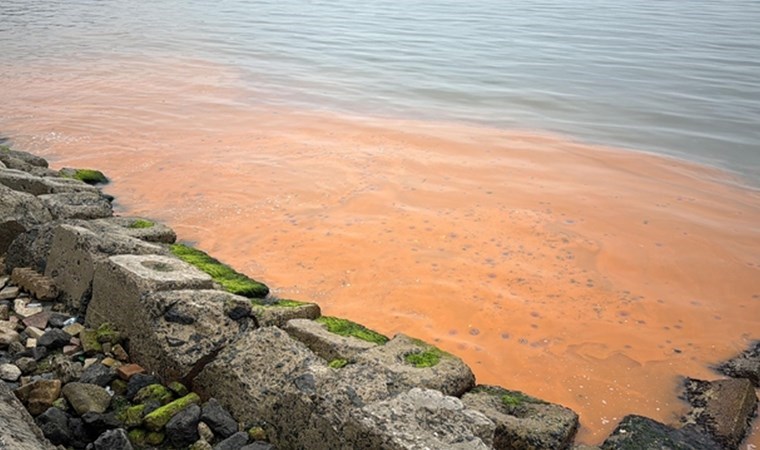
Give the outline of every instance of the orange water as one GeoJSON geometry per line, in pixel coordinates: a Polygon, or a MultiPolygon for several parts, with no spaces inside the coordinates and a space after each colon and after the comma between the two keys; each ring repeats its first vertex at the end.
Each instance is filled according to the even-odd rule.
{"type": "MultiPolygon", "coordinates": [[[[581,415],[580,441],[601,442],[623,416],[634,412],[673,424],[686,407],[678,399],[679,377],[716,378],[709,366],[739,352],[760,335],[760,194],[719,170],[652,155],[588,145],[537,132],[491,129],[461,124],[358,117],[250,104],[236,85],[236,72],[199,61],[167,61],[163,71],[142,76],[143,60],[120,66],[31,68],[4,75],[1,99],[0,130],[14,139],[16,146],[45,155],[54,166],[97,167],[114,180],[105,190],[117,196],[120,212],[165,220],[185,239],[267,284],[281,297],[320,302],[325,314],[348,317],[390,335],[401,331],[430,341],[465,358],[481,383],[498,384],[569,406],[581,415]]],[[[747,444],[760,444],[757,431],[747,444]]]]}

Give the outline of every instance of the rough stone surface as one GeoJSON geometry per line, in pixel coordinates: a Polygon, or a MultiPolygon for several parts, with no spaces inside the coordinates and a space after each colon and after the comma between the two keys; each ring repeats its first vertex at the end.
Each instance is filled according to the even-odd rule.
{"type": "Polygon", "coordinates": [[[419,387],[438,390],[447,395],[459,397],[475,386],[475,378],[470,368],[459,358],[441,351],[440,362],[434,366],[425,368],[417,368],[405,362],[405,357],[409,354],[424,351],[430,347],[426,344],[402,334],[398,334],[386,344],[374,347],[367,351],[356,355],[357,364],[373,365],[392,374],[396,385],[408,388],[419,387]]]}
{"type": "Polygon", "coordinates": [[[152,384],[160,384],[160,380],[154,375],[146,374],[136,374],[129,379],[126,390],[125,395],[128,399],[132,400],[137,394],[141,389],[152,384]]]}
{"type": "Polygon", "coordinates": [[[59,225],[49,232],[39,237],[40,241],[49,239],[49,255],[46,259],[45,275],[50,276],[62,292],[61,299],[70,311],[83,312],[90,300],[92,293],[92,284],[96,263],[106,261],[109,256],[123,254],[150,254],[166,252],[162,247],[124,236],[110,236],[96,233],[81,227],[69,225],[59,225]]]}
{"type": "Polygon", "coordinates": [[[86,192],[97,193],[101,192],[97,188],[88,185],[78,180],[62,178],[44,177],[38,176],[18,170],[8,169],[0,169],[0,184],[4,185],[14,190],[30,194],[37,196],[40,195],[73,192],[86,192]]]}
{"type": "Polygon", "coordinates": [[[664,424],[642,416],[630,415],[623,418],[611,435],[607,438],[601,446],[601,450],[661,450],[665,449],[672,450],[721,450],[722,447],[703,434],[687,429],[675,429],[664,424]]]}
{"type": "Polygon", "coordinates": [[[215,360],[206,366],[195,379],[194,387],[208,397],[215,397],[240,421],[250,423],[266,422],[267,436],[272,437],[278,447],[282,443],[295,447],[334,442],[338,439],[328,425],[320,429],[327,435],[315,436],[306,432],[316,408],[315,400],[318,388],[333,377],[331,369],[303,344],[293,339],[285,332],[275,327],[266,327],[249,332],[220,352],[215,360]]]}
{"type": "Polygon", "coordinates": [[[174,446],[183,448],[189,446],[199,439],[198,429],[198,425],[201,415],[201,408],[194,404],[186,408],[178,413],[170,419],[166,426],[166,432],[170,441],[174,446]]]}
{"type": "Polygon", "coordinates": [[[13,382],[17,381],[20,376],[21,376],[22,372],[20,368],[13,364],[5,363],[7,364],[0,364],[0,380],[8,381],[13,382]]]}
{"type": "Polygon", "coordinates": [[[312,320],[320,317],[321,313],[320,307],[316,304],[312,303],[307,303],[302,305],[293,307],[286,307],[257,305],[253,305],[252,309],[252,313],[256,318],[258,325],[264,327],[272,326],[283,327],[289,320],[296,319],[308,319],[312,320]]]}
{"type": "Polygon", "coordinates": [[[113,213],[111,204],[106,197],[99,193],[87,192],[68,192],[64,193],[43,195],[38,196],[42,203],[47,207],[54,219],[96,219],[110,217],[113,213]]]}
{"type": "Polygon", "coordinates": [[[176,233],[169,227],[163,224],[151,221],[155,225],[145,228],[134,228],[133,225],[137,220],[146,220],[144,219],[129,217],[109,217],[111,218],[93,220],[86,226],[93,231],[104,233],[116,233],[125,234],[134,238],[149,242],[170,244],[176,242],[176,233]]]}
{"type": "Polygon", "coordinates": [[[688,402],[692,405],[693,409],[682,419],[686,426],[708,434],[717,442],[727,449],[736,449],[750,428],[750,423],[756,412],[758,401],[753,384],[748,379],[731,379],[711,381],[705,381],[693,379],[687,379],[685,385],[685,395],[688,402]]]}
{"type": "Polygon", "coordinates": [[[43,412],[53,405],[54,401],[60,397],[62,384],[60,380],[55,379],[53,380],[39,380],[25,386],[16,391],[17,397],[26,405],[29,412],[33,415],[37,415],[43,412]]]}
{"type": "Polygon", "coordinates": [[[36,425],[30,415],[21,403],[11,391],[6,383],[0,381],[0,431],[0,449],[5,450],[54,450],[55,448],[44,437],[42,433],[36,425]]]}
{"type": "Polygon", "coordinates": [[[12,286],[6,286],[0,290],[0,300],[10,300],[15,299],[19,295],[20,291],[18,287],[12,286]]]}
{"type": "Polygon", "coordinates": [[[290,321],[282,328],[296,339],[302,342],[315,353],[327,361],[331,361],[337,359],[353,360],[356,355],[378,345],[353,337],[346,337],[335,334],[328,331],[325,325],[308,319],[295,319],[290,321]]]}
{"type": "Polygon", "coordinates": [[[224,438],[226,438],[238,431],[238,426],[235,420],[214,397],[203,405],[202,412],[200,419],[211,428],[212,431],[224,438]]]}
{"type": "Polygon", "coordinates": [[[7,162],[9,158],[18,160],[22,161],[32,167],[47,168],[49,167],[48,163],[45,159],[41,157],[25,151],[8,149],[0,152],[0,161],[7,162]]]}
{"type": "Polygon", "coordinates": [[[90,412],[101,413],[105,412],[110,402],[111,397],[105,389],[99,386],[91,384],[73,382],[65,385],[62,390],[63,395],[76,411],[80,415],[90,412]]]}
{"type": "Polygon", "coordinates": [[[46,347],[50,349],[60,348],[68,344],[71,339],[70,335],[61,329],[53,328],[46,332],[38,339],[37,344],[46,347]]]}
{"type": "Polygon", "coordinates": [[[346,440],[366,448],[401,449],[491,449],[495,425],[481,413],[467,409],[459,399],[447,396],[435,390],[415,388],[390,399],[368,405],[355,412],[344,430],[346,440]]]}
{"type": "Polygon", "coordinates": [[[274,446],[267,442],[254,442],[252,443],[247,445],[241,448],[240,450],[278,450],[274,446]]]}
{"type": "Polygon", "coordinates": [[[111,308],[106,308],[99,299],[94,298],[89,311],[100,311],[108,315],[106,319],[130,336],[130,358],[166,380],[192,378],[199,369],[242,330],[254,323],[246,321],[235,322],[224,313],[224,304],[239,298],[234,295],[223,291],[211,290],[175,290],[151,293],[140,296],[114,296],[108,299],[111,308]]]}
{"type": "Polygon", "coordinates": [[[223,440],[213,447],[213,450],[238,450],[242,447],[246,445],[248,440],[248,435],[244,432],[238,432],[234,434],[223,440]]]}
{"type": "Polygon", "coordinates": [[[104,387],[110,384],[116,377],[116,371],[112,368],[106,366],[100,363],[95,363],[84,369],[79,380],[82,383],[86,383],[98,385],[104,387]]]}
{"type": "Polygon", "coordinates": [[[739,355],[723,363],[717,367],[717,370],[733,378],[746,378],[750,380],[755,387],[760,387],[760,341],[756,341],[750,345],[748,349],[739,355]]]}
{"type": "Polygon", "coordinates": [[[495,386],[478,386],[462,397],[463,403],[469,408],[481,412],[496,424],[494,446],[495,450],[526,450],[538,448],[566,449],[571,446],[579,424],[578,415],[571,410],[560,405],[545,402],[515,391],[511,391],[495,386]]]}
{"type": "Polygon", "coordinates": [[[124,429],[119,428],[119,429],[110,430],[105,432],[98,437],[93,444],[92,450],[133,450],[133,448],[124,429]]]}
{"type": "MultiPolygon", "coordinates": [[[[58,295],[57,287],[52,279],[44,276],[31,268],[23,268],[19,267],[13,269],[11,278],[14,283],[33,295],[36,299],[46,301],[51,301],[56,299],[58,295]]],[[[44,329],[44,326],[39,327],[44,329]]]]}
{"type": "MultiPolygon", "coordinates": [[[[41,201],[33,195],[15,191],[1,184],[0,185],[0,254],[5,253],[9,248],[11,244],[20,234],[24,233],[35,226],[52,220],[51,214],[41,201]]],[[[0,173],[4,171],[0,168],[0,173]]]]}
{"type": "Polygon", "coordinates": [[[69,417],[61,410],[54,407],[50,407],[36,418],[36,422],[44,435],[53,445],[66,445],[72,440],[71,432],[69,428],[69,417]]]}

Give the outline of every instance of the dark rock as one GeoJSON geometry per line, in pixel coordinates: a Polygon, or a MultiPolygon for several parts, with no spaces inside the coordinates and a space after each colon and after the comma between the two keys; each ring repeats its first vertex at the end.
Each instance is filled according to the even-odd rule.
{"type": "Polygon", "coordinates": [[[179,311],[176,307],[173,307],[164,313],[164,318],[167,322],[176,323],[184,325],[189,325],[195,323],[195,318],[179,311]]]}
{"type": "Polygon", "coordinates": [[[67,325],[64,323],[69,320],[72,316],[66,314],[55,312],[51,312],[48,323],[51,327],[58,328],[62,328],[67,325]]]}
{"type": "Polygon", "coordinates": [[[72,417],[69,421],[69,428],[72,438],[70,445],[76,449],[83,449],[98,436],[92,436],[90,435],[81,418],[72,417]]]}
{"type": "Polygon", "coordinates": [[[643,416],[631,415],[625,417],[601,446],[601,450],[641,450],[645,449],[692,450],[721,450],[721,446],[703,434],[687,429],[676,429],[643,416]]]}
{"type": "Polygon", "coordinates": [[[80,377],[79,382],[94,384],[105,387],[110,384],[116,377],[116,371],[113,369],[99,363],[95,363],[85,369],[80,377]]]}
{"type": "Polygon", "coordinates": [[[214,398],[210,398],[203,406],[200,420],[207,424],[215,434],[217,434],[224,438],[229,437],[238,431],[238,424],[228,411],[214,398]]]}
{"type": "Polygon", "coordinates": [[[733,378],[746,378],[750,380],[755,387],[760,387],[760,341],[756,341],[743,353],[723,363],[717,367],[717,370],[733,378]]]}
{"type": "Polygon", "coordinates": [[[172,445],[183,448],[189,446],[199,439],[198,428],[198,424],[200,420],[201,412],[201,408],[197,405],[193,404],[178,413],[170,419],[166,426],[166,432],[172,445]]]}
{"type": "Polygon", "coordinates": [[[746,379],[731,379],[711,381],[704,381],[688,378],[685,383],[685,398],[694,407],[682,420],[687,428],[693,428],[709,435],[726,449],[736,449],[750,428],[750,423],[756,411],[758,400],[752,383],[746,379]]]}
{"type": "Polygon", "coordinates": [[[25,375],[29,374],[35,371],[37,367],[37,363],[33,357],[20,357],[15,360],[15,364],[21,371],[25,375]]]}
{"type": "Polygon", "coordinates": [[[117,428],[123,426],[122,422],[117,419],[115,412],[105,413],[98,413],[90,412],[82,415],[83,424],[88,428],[88,434],[97,436],[107,430],[117,428]]]}
{"type": "Polygon", "coordinates": [[[100,435],[95,441],[92,446],[93,450],[134,450],[128,438],[127,433],[123,428],[116,429],[107,431],[100,435]]]}
{"type": "Polygon", "coordinates": [[[60,348],[68,344],[71,339],[70,335],[62,330],[57,328],[54,328],[46,332],[39,338],[38,343],[39,346],[43,346],[51,349],[60,348]]]}
{"type": "Polygon", "coordinates": [[[47,439],[55,445],[68,445],[72,438],[69,426],[69,417],[62,411],[55,407],[50,407],[36,418],[36,422],[47,439]]]}
{"type": "Polygon", "coordinates": [[[134,374],[129,380],[127,386],[127,390],[125,395],[128,399],[132,400],[137,393],[142,388],[152,384],[161,384],[161,382],[156,376],[147,374],[134,374]]]}
{"type": "Polygon", "coordinates": [[[244,432],[238,432],[220,442],[212,448],[215,450],[238,450],[242,447],[246,445],[248,440],[248,435],[244,432]]]}
{"type": "Polygon", "coordinates": [[[246,445],[239,450],[277,450],[275,446],[267,442],[259,441],[246,445]]]}

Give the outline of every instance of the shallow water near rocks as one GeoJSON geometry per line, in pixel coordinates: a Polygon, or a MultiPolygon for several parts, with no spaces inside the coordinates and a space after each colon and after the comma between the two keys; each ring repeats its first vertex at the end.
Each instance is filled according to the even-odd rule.
{"type": "MultiPolygon", "coordinates": [[[[222,31],[218,16],[235,17],[239,2],[228,2],[204,23],[193,7],[186,13],[196,27],[175,29],[145,20],[143,8],[171,8],[170,2],[156,2],[127,14],[112,2],[45,3],[9,1],[0,6],[0,44],[13,56],[0,61],[0,130],[16,147],[45,155],[56,166],[101,168],[113,181],[105,190],[117,197],[119,211],[165,221],[184,239],[269,285],[278,296],[319,302],[326,314],[348,317],[386,334],[404,332],[429,341],[466,359],[480,382],[498,384],[571,407],[581,415],[580,441],[601,442],[625,414],[638,413],[673,424],[686,406],[677,399],[680,376],[716,378],[709,366],[742,351],[757,336],[760,302],[760,194],[756,189],[758,131],[745,123],[755,117],[757,84],[746,76],[753,39],[732,52],[731,77],[721,79],[719,65],[694,74],[729,84],[715,87],[728,107],[711,126],[712,96],[697,103],[705,109],[656,97],[668,87],[645,83],[627,96],[647,104],[636,110],[594,97],[593,80],[577,81],[583,89],[551,102],[565,80],[524,89],[536,73],[513,70],[521,82],[496,89],[514,94],[490,105],[493,92],[472,86],[472,96],[444,102],[448,95],[406,95],[414,73],[395,81],[378,64],[379,82],[350,84],[339,72],[362,67],[348,64],[312,65],[320,50],[284,51],[299,46],[272,31],[265,44],[249,48],[222,31]],[[584,140],[688,156],[736,169],[740,176],[681,160],[590,144],[535,128],[564,132],[584,140]],[[646,125],[663,122],[641,112],[672,107],[668,131],[646,125]],[[108,10],[118,21],[102,19],[108,10]]],[[[735,23],[740,35],[752,16],[752,10],[735,23]]],[[[269,11],[270,20],[294,17],[269,11]]],[[[729,48],[737,36],[720,35],[729,48]]],[[[619,86],[612,82],[602,92],[616,93],[619,86]]],[[[229,27],[244,30],[247,24],[228,21],[229,27]]],[[[760,445],[758,432],[745,444],[760,445]]],[[[597,57],[611,58],[600,48],[597,57]]]]}

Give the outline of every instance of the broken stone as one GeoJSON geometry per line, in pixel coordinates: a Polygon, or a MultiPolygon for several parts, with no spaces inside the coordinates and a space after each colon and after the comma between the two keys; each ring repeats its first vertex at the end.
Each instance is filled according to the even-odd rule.
{"type": "Polygon", "coordinates": [[[616,428],[601,446],[602,450],[664,449],[683,450],[721,450],[721,446],[705,435],[690,429],[675,429],[666,425],[643,416],[630,415],[623,418],[616,428]]]}
{"type": "Polygon", "coordinates": [[[750,345],[748,349],[739,355],[725,362],[717,367],[717,370],[733,378],[746,378],[750,380],[755,387],[760,387],[760,341],[756,341],[750,345]]]}

